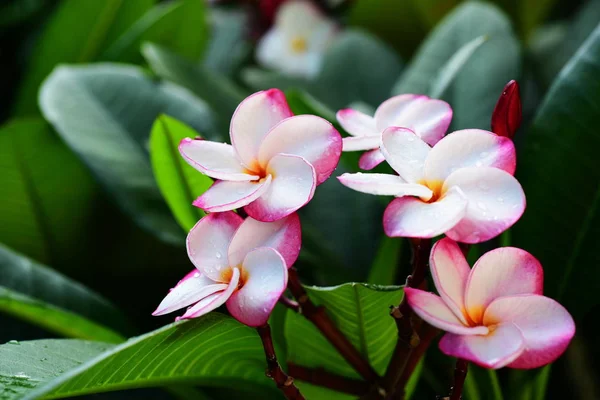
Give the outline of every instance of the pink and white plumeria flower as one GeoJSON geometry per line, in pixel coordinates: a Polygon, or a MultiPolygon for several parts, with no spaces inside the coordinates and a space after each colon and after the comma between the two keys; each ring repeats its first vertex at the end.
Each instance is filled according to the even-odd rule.
{"type": "Polygon", "coordinates": [[[185,276],[162,301],[153,315],[162,315],[192,305],[181,318],[185,319],[199,317],[225,304],[233,317],[250,327],[260,326],[266,323],[273,308],[286,288],[288,277],[288,269],[297,259],[301,244],[301,230],[299,218],[295,213],[278,221],[269,223],[257,221],[249,217],[244,220],[233,211],[210,214],[199,221],[190,231],[187,238],[187,252],[196,269],[185,276]]]}
{"type": "Polygon", "coordinates": [[[274,69],[288,75],[309,78],[315,77],[320,71],[325,52],[338,30],[337,25],[323,14],[316,6],[307,1],[287,1],[278,8],[274,25],[262,38],[258,44],[256,56],[259,63],[266,67],[274,69]]]}
{"type": "Polygon", "coordinates": [[[358,151],[367,150],[359,160],[359,168],[370,171],[386,159],[380,150],[381,134],[386,128],[393,127],[409,128],[424,141],[431,146],[435,145],[445,134],[450,124],[453,113],[451,107],[444,101],[430,98],[424,95],[404,94],[388,99],[379,106],[372,117],[360,111],[348,108],[338,111],[336,117],[341,126],[352,136],[343,138],[343,151],[358,151]]]}
{"type": "Polygon", "coordinates": [[[183,139],[179,146],[180,153],[191,166],[203,173],[218,180],[192,204],[209,212],[222,212],[242,207],[253,218],[262,221],[274,221],[293,213],[312,199],[316,186],[324,182],[337,166],[341,153],[342,143],[340,134],[327,120],[313,115],[293,115],[282,92],[276,88],[253,94],[244,100],[237,108],[232,118],[230,128],[231,145],[202,140],[183,139]]]}
{"type": "Polygon", "coordinates": [[[543,270],[538,260],[524,250],[509,247],[493,250],[483,255],[471,270],[457,244],[448,238],[436,242],[430,257],[430,268],[439,296],[418,289],[406,288],[405,292],[410,307],[426,322],[447,332],[440,341],[439,347],[445,354],[471,361],[481,366],[494,369],[506,366],[514,368],[535,368],[553,362],[565,351],[575,332],[574,321],[566,309],[554,300],[542,295],[543,287],[543,270]]]}
{"type": "Polygon", "coordinates": [[[386,128],[382,135],[380,148],[386,160],[399,175],[369,173],[343,174],[338,178],[344,185],[361,192],[379,195],[392,195],[397,197],[386,208],[383,221],[385,233],[391,237],[431,238],[444,233],[453,240],[468,243],[477,243],[491,239],[510,227],[520,218],[525,208],[525,196],[519,183],[513,176],[516,164],[515,148],[511,140],[483,130],[472,129],[457,131],[444,137],[432,148],[409,128],[386,128]]]}

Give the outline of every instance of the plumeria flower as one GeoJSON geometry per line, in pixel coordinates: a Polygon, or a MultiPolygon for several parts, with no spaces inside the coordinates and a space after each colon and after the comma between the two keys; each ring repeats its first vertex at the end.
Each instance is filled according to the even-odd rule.
{"type": "Polygon", "coordinates": [[[258,44],[257,51],[257,59],[259,63],[268,68],[272,68],[288,75],[309,78],[315,77],[320,70],[325,51],[329,46],[338,30],[337,25],[312,4],[306,1],[287,1],[278,8],[274,26],[264,35],[258,44]]]}
{"type": "Polygon", "coordinates": [[[187,238],[187,252],[196,269],[185,276],[162,301],[153,315],[162,315],[192,305],[181,318],[186,319],[199,317],[225,304],[231,315],[239,321],[249,326],[260,326],[266,323],[273,308],[286,287],[288,278],[287,269],[297,260],[301,243],[301,228],[298,216],[293,214],[276,222],[267,223],[248,218],[244,220],[233,211],[210,214],[199,221],[191,230],[187,238]]]}
{"type": "Polygon", "coordinates": [[[453,240],[468,243],[478,243],[493,238],[514,224],[525,210],[525,197],[521,186],[513,176],[516,162],[515,148],[511,140],[486,131],[474,129],[457,131],[443,138],[432,148],[409,128],[386,128],[382,135],[381,151],[386,160],[399,175],[367,173],[345,174],[337,178],[345,185],[357,191],[379,195],[392,195],[397,197],[386,207],[383,222],[387,236],[401,237],[431,238],[444,233],[453,240]]]}
{"type": "Polygon", "coordinates": [[[230,127],[231,145],[202,140],[183,139],[178,149],[186,161],[196,169],[217,180],[210,188],[192,204],[209,212],[222,212],[242,207],[253,218],[262,221],[274,221],[293,213],[312,199],[316,187],[327,179],[338,164],[342,145],[341,136],[329,122],[322,118],[311,115],[293,116],[282,91],[275,89],[254,93],[240,104],[233,115],[230,127]]]}
{"type": "Polygon", "coordinates": [[[493,250],[483,255],[471,270],[457,244],[449,239],[442,239],[435,244],[430,257],[431,272],[439,296],[418,289],[406,288],[405,292],[410,306],[426,322],[447,332],[438,345],[445,354],[471,361],[483,367],[496,369],[506,366],[514,368],[535,368],[553,362],[565,351],[575,332],[574,321],[566,309],[554,300],[542,295],[543,287],[543,270],[538,260],[524,250],[509,247],[493,250]]]}
{"type": "Polygon", "coordinates": [[[343,151],[356,151],[369,150],[360,157],[359,168],[370,171],[386,159],[380,150],[381,134],[388,127],[400,127],[410,129],[429,145],[433,146],[444,136],[450,124],[453,113],[451,108],[445,101],[432,99],[424,95],[404,94],[388,99],[377,108],[373,117],[360,111],[349,108],[338,111],[336,116],[339,123],[351,136],[343,139],[343,151]]]}

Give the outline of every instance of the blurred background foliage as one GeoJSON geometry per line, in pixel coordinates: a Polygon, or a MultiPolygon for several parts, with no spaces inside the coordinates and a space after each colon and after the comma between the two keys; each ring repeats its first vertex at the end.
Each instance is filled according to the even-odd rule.
{"type": "MultiPolygon", "coordinates": [[[[5,0],[0,3],[0,156],[0,340],[64,337],[119,343],[123,338],[163,326],[167,320],[149,316],[168,288],[191,268],[183,247],[185,232],[204,214],[189,204],[212,183],[181,161],[175,147],[181,138],[198,135],[213,140],[228,140],[228,122],[237,104],[252,91],[273,87],[284,89],[293,112],[317,114],[335,123],[334,111],[349,105],[372,111],[382,101],[397,93],[422,93],[447,100],[455,110],[451,129],[487,128],[495,102],[508,79],[520,81],[525,120],[516,140],[520,155],[517,175],[525,188],[529,207],[522,220],[498,241],[473,247],[471,258],[499,244],[521,246],[542,260],[546,273],[546,292],[564,303],[578,321],[578,335],[572,347],[556,366],[533,372],[501,371],[497,374],[475,369],[468,377],[465,399],[597,399],[600,346],[596,335],[600,260],[598,256],[600,177],[596,153],[600,138],[596,122],[600,108],[600,0],[501,0],[482,2],[451,0],[350,0],[342,2],[317,2],[343,29],[327,52],[319,75],[311,80],[290,77],[258,67],[253,56],[254,44],[269,22],[256,1],[222,1],[210,6],[202,0],[5,0]]],[[[408,271],[396,270],[397,263],[408,266],[409,248],[403,241],[385,238],[380,219],[387,200],[344,189],[334,178],[320,187],[310,205],[302,210],[304,243],[298,267],[305,282],[322,286],[354,281],[386,285],[401,284],[408,271]]],[[[141,391],[130,395],[142,398],[276,398],[277,394],[263,384],[232,389],[141,391]]],[[[451,375],[451,362],[432,345],[412,398],[427,399],[444,392],[451,375]]],[[[117,358],[134,354],[136,344],[81,349],[79,363],[104,353],[81,388],[51,387],[59,393],[91,393],[98,389],[92,373],[113,368],[117,358]]],[[[281,330],[280,351],[297,360],[312,328],[293,318],[281,330]]],[[[198,368],[187,379],[213,386],[220,374],[198,368]]],[[[358,170],[356,153],[345,153],[336,174],[358,170]]],[[[341,307],[336,297],[315,289],[314,296],[330,308],[341,307]]],[[[159,346],[166,327],[144,339],[159,346]]],[[[221,334],[234,339],[239,327],[227,325],[221,334]]],[[[100,392],[124,387],[115,378],[100,392]]],[[[282,328],[286,312],[278,309],[274,316],[282,328]]],[[[208,330],[218,315],[195,327],[208,330]]],[[[341,285],[338,295],[351,302],[351,296],[341,285]]],[[[161,386],[150,375],[142,386],[161,386]]],[[[315,346],[326,355],[331,351],[316,339],[315,346]]],[[[30,351],[39,353],[43,342],[32,342],[30,351]]],[[[308,398],[340,396],[322,391],[308,398]]],[[[256,356],[255,341],[247,353],[256,356]]],[[[180,347],[180,356],[194,348],[180,347]]]]}

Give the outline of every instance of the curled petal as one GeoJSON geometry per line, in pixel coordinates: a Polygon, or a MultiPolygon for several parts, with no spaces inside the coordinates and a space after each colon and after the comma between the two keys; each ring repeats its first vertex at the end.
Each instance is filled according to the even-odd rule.
{"type": "Polygon", "coordinates": [[[514,145],[511,139],[498,136],[490,132],[476,129],[468,129],[454,132],[446,136],[433,147],[425,163],[425,176],[427,180],[438,181],[443,181],[452,173],[460,168],[471,167],[492,167],[504,170],[510,174],[514,174],[516,163],[516,154],[514,145]]]}
{"type": "Polygon", "coordinates": [[[272,178],[269,174],[266,178],[260,181],[243,182],[229,181],[217,181],[203,194],[194,201],[193,205],[210,212],[220,212],[232,210],[248,205],[264,194],[270,188],[272,178]]]}
{"type": "Polygon", "coordinates": [[[378,149],[381,141],[380,134],[375,136],[349,137],[343,138],[343,151],[358,151],[367,150],[378,149]]]}
{"type": "Polygon", "coordinates": [[[257,198],[256,200],[245,207],[245,210],[251,217],[260,221],[271,222],[282,218],[292,213],[302,207],[312,199],[317,182],[316,177],[315,170],[311,164],[303,158],[299,156],[284,154],[279,154],[272,158],[267,168],[267,172],[273,177],[271,184],[261,197],[257,198]]]}
{"type": "Polygon", "coordinates": [[[201,274],[196,268],[183,278],[169,293],[163,300],[157,308],[151,315],[156,316],[166,314],[185,307],[217,292],[225,290],[227,286],[226,284],[216,283],[205,275],[201,274]]]}
{"type": "Polygon", "coordinates": [[[446,132],[450,124],[452,117],[452,110],[448,103],[441,100],[431,99],[425,96],[405,95],[401,95],[392,98],[383,103],[377,110],[375,116],[378,128],[383,129],[391,126],[408,128],[412,130],[424,141],[433,147],[443,136],[446,132]]]}
{"type": "Polygon", "coordinates": [[[383,153],[378,148],[373,150],[363,153],[359,160],[359,168],[366,170],[370,170],[374,168],[385,160],[383,153]]]}
{"type": "Polygon", "coordinates": [[[383,221],[385,233],[391,237],[406,237],[431,238],[441,234],[449,230],[459,222],[465,214],[467,205],[467,200],[459,189],[453,188],[446,193],[443,197],[432,203],[427,203],[417,198],[411,197],[403,197],[395,199],[389,204],[384,213],[383,221]]]}
{"type": "Polygon", "coordinates": [[[233,212],[225,212],[223,213],[210,214],[200,220],[190,231],[186,239],[186,243],[188,255],[193,264],[204,274],[209,278],[216,282],[226,283],[229,281],[224,281],[221,276],[221,270],[228,268],[227,253],[228,247],[234,234],[242,223],[242,218],[233,212]]]}
{"type": "Polygon", "coordinates": [[[465,305],[472,320],[480,323],[483,319],[483,314],[487,306],[499,297],[526,294],[536,294],[541,295],[543,291],[543,270],[539,261],[526,251],[512,247],[504,247],[487,252],[476,262],[467,281],[465,297],[465,305]]]}
{"type": "Polygon", "coordinates": [[[259,177],[249,173],[237,158],[234,150],[232,146],[224,143],[218,143],[202,140],[193,140],[185,137],[180,143],[179,150],[185,161],[190,165],[199,171],[215,179],[221,179],[231,181],[248,181],[260,179],[259,177]]]}
{"type": "Polygon", "coordinates": [[[354,109],[347,108],[337,111],[336,116],[337,120],[345,131],[349,133],[350,135],[358,137],[365,136],[379,136],[380,132],[376,127],[374,118],[354,109]]]}
{"type": "Polygon", "coordinates": [[[465,302],[464,295],[468,277],[471,270],[462,252],[457,243],[447,238],[437,241],[431,250],[430,263],[431,273],[437,290],[443,300],[458,318],[465,324],[467,324],[467,320],[465,316],[465,302]]]}
{"type": "Polygon", "coordinates": [[[431,149],[427,144],[423,141],[410,129],[393,127],[385,130],[382,135],[381,150],[386,160],[397,173],[409,183],[416,183],[424,178],[423,170],[426,159],[431,149]]]}
{"type": "Polygon", "coordinates": [[[510,174],[499,169],[486,167],[482,168],[473,167],[469,168],[463,168],[450,175],[444,184],[442,191],[454,187],[459,187],[469,201],[464,218],[454,227],[445,234],[455,241],[467,243],[478,243],[495,237],[513,225],[521,216],[525,210],[526,202],[523,190],[518,181],[510,174]]]}
{"type": "Polygon", "coordinates": [[[277,124],[283,120],[294,115],[288,105],[283,92],[278,89],[271,89],[264,91],[258,92],[248,97],[242,101],[235,111],[232,118],[230,128],[231,142],[239,158],[246,166],[251,167],[257,159],[259,150],[260,144],[267,133],[277,124]]]}
{"type": "Polygon", "coordinates": [[[229,247],[228,254],[230,265],[240,265],[246,256],[251,250],[261,247],[267,247],[275,249],[284,259],[288,268],[293,265],[299,255],[301,244],[301,228],[299,216],[295,213],[274,222],[264,222],[258,221],[250,217],[246,218],[234,235],[229,247]]]}
{"type": "Polygon", "coordinates": [[[524,338],[525,344],[525,350],[521,356],[512,362],[509,366],[515,368],[536,368],[555,361],[566,349],[575,333],[575,325],[571,316],[565,308],[554,300],[540,295],[522,295],[518,296],[501,297],[490,304],[484,315],[484,323],[507,323],[511,322],[518,327],[524,338]]]}
{"type": "Polygon", "coordinates": [[[227,302],[227,307],[232,316],[242,323],[252,327],[260,326],[266,323],[273,309],[281,295],[286,289],[288,277],[286,263],[282,256],[275,250],[271,248],[264,247],[255,249],[246,256],[243,263],[243,286],[232,295],[227,302]]]}
{"type": "Polygon", "coordinates": [[[206,314],[209,312],[214,310],[224,304],[231,296],[238,287],[238,285],[240,278],[240,270],[234,267],[231,271],[231,277],[226,290],[213,294],[203,299],[189,309],[187,311],[181,318],[184,319],[196,318],[206,314]]]}
{"type": "Polygon", "coordinates": [[[460,335],[452,333],[448,333],[441,338],[439,345],[440,349],[447,355],[471,361],[485,368],[489,368],[496,369],[501,368],[509,364],[519,357],[525,351],[525,341],[519,329],[513,324],[508,323],[497,326],[486,335],[460,335]]]}
{"type": "Polygon", "coordinates": [[[521,102],[518,83],[514,80],[511,80],[504,88],[502,93],[493,111],[491,123],[491,130],[498,135],[510,138],[512,139],[520,125],[522,117],[521,102]]]}
{"type": "Polygon", "coordinates": [[[299,115],[285,120],[273,128],[264,139],[260,146],[259,159],[262,166],[266,167],[274,156],[278,154],[289,154],[302,157],[314,167],[317,177],[317,184],[321,183],[327,179],[338,164],[342,149],[342,140],[340,135],[334,127],[325,119],[311,115],[299,115]]]}
{"type": "Polygon", "coordinates": [[[365,193],[377,195],[406,196],[408,195],[421,197],[429,199],[432,195],[432,191],[424,185],[406,183],[406,181],[399,176],[388,174],[366,173],[354,173],[356,174],[345,173],[338,177],[338,180],[344,185],[354,190],[365,193]]]}
{"type": "Polygon", "coordinates": [[[445,331],[455,333],[461,335],[479,335],[488,333],[488,328],[484,326],[470,327],[463,324],[440,297],[428,292],[412,288],[405,288],[404,291],[410,306],[417,315],[431,325],[445,331]]]}

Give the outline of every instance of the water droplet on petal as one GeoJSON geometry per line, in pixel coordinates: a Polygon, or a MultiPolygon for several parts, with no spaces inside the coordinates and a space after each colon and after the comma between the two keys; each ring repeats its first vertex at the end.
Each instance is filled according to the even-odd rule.
{"type": "Polygon", "coordinates": [[[199,272],[195,272],[193,276],[195,278],[199,278],[200,277],[200,273],[199,272]]]}
{"type": "Polygon", "coordinates": [[[220,252],[216,252],[216,257],[217,259],[221,259],[222,258],[222,254],[220,252]]]}

